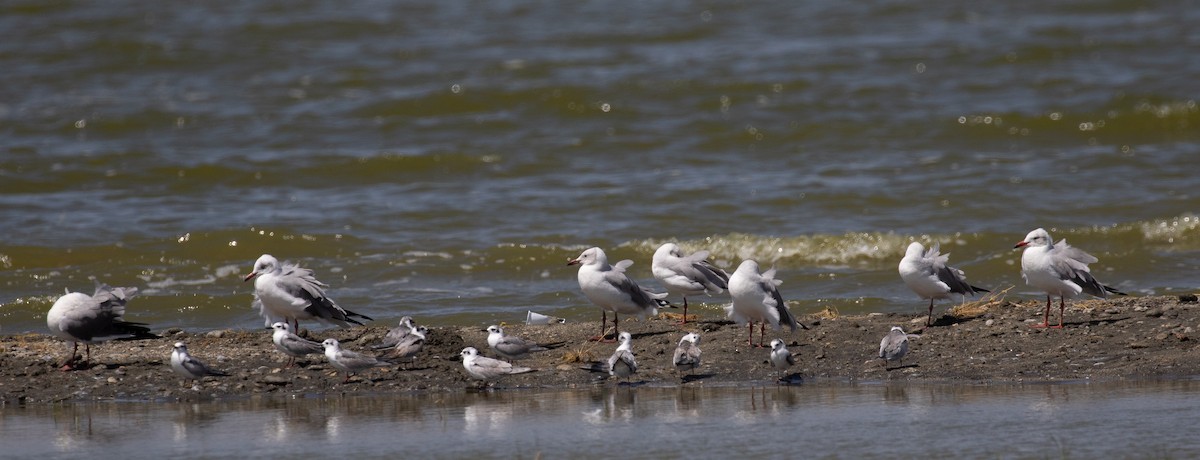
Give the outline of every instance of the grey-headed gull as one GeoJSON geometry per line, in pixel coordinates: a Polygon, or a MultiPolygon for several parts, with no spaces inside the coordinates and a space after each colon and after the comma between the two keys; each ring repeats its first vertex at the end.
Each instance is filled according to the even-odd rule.
{"type": "Polygon", "coordinates": [[[348,383],[352,374],[377,367],[386,367],[392,365],[392,363],[381,360],[373,356],[341,348],[340,344],[336,339],[328,338],[322,342],[325,351],[325,355],[331,365],[336,369],[346,374],[343,383],[348,383]]]}
{"type": "Polygon", "coordinates": [[[622,260],[614,266],[609,265],[606,254],[597,246],[581,252],[580,256],[568,262],[568,265],[580,265],[577,276],[581,290],[588,299],[602,309],[602,326],[600,335],[593,340],[604,340],[608,312],[614,312],[614,337],[618,336],[618,314],[636,315],[643,318],[657,315],[657,307],[670,305],[661,299],[667,294],[653,293],[642,288],[625,274],[625,269],[634,263],[629,260],[622,260]]]}
{"type": "Polygon", "coordinates": [[[732,302],[729,306],[725,307],[728,317],[739,324],[747,323],[749,327],[748,345],[754,346],[752,342],[753,325],[755,321],[761,322],[759,347],[764,347],[763,343],[767,322],[777,331],[784,324],[793,332],[798,328],[809,329],[805,325],[797,322],[779,293],[777,286],[783,282],[774,278],[776,270],[772,268],[760,274],[758,262],[748,259],[743,261],[730,277],[729,286],[732,302]]]}
{"type": "Polygon", "coordinates": [[[928,251],[919,242],[911,242],[898,266],[899,274],[906,285],[922,299],[929,299],[929,314],[926,325],[932,325],[932,313],[935,299],[949,299],[953,295],[973,295],[978,292],[991,292],[985,289],[973,286],[966,282],[964,271],[946,265],[950,254],[939,254],[939,243],[934,243],[928,251]]]}
{"type": "Polygon", "coordinates": [[[175,342],[170,359],[170,366],[177,374],[187,379],[199,380],[206,376],[228,376],[229,374],[219,371],[210,368],[202,362],[189,354],[186,345],[182,342],[175,342]]]}
{"type": "Polygon", "coordinates": [[[486,382],[508,375],[532,372],[535,370],[527,367],[518,367],[506,362],[478,355],[478,350],[473,347],[466,347],[460,353],[463,359],[463,366],[467,373],[474,378],[486,382]]]}
{"type": "Polygon", "coordinates": [[[519,359],[527,358],[530,353],[550,350],[552,347],[546,347],[525,339],[515,336],[506,335],[503,328],[497,325],[492,325],[487,328],[488,335],[487,340],[489,347],[500,356],[514,362],[519,359]]]}
{"type": "Polygon", "coordinates": [[[255,302],[268,327],[276,321],[291,322],[294,331],[299,331],[299,320],[315,319],[324,323],[347,327],[351,323],[361,325],[363,323],[353,318],[373,319],[367,316],[343,309],[327,296],[324,290],[327,285],[317,280],[312,271],[290,263],[281,264],[276,258],[268,254],[264,254],[256,260],[253,271],[244,277],[244,281],[255,280],[255,302]]]}
{"type": "Polygon", "coordinates": [[[691,374],[701,363],[701,350],[698,345],[700,341],[700,336],[695,333],[688,333],[681,338],[673,355],[673,364],[679,372],[687,371],[691,374]]]}
{"type": "Polygon", "coordinates": [[[297,359],[309,354],[323,354],[324,348],[321,343],[305,339],[291,332],[288,324],[284,322],[276,322],[271,325],[274,330],[272,337],[272,341],[276,349],[290,357],[285,367],[292,367],[297,359]]]}
{"type": "Polygon", "coordinates": [[[908,339],[909,335],[905,333],[901,327],[893,326],[888,334],[881,340],[878,357],[883,360],[884,369],[886,369],[888,361],[897,361],[902,364],[902,360],[907,353],[909,348],[908,339]]]}
{"type": "Polygon", "coordinates": [[[1108,293],[1122,295],[1126,294],[1099,282],[1091,274],[1088,264],[1098,262],[1097,258],[1079,249],[1067,244],[1065,238],[1056,243],[1052,243],[1052,239],[1045,229],[1039,228],[1028,233],[1024,240],[1016,244],[1013,248],[1025,248],[1021,258],[1022,276],[1029,285],[1045,291],[1047,295],[1047,302],[1043,324],[1032,327],[1049,327],[1049,314],[1052,296],[1060,296],[1060,320],[1057,329],[1063,328],[1063,316],[1065,309],[1065,299],[1083,293],[1102,298],[1106,297],[1108,293]]]}
{"type": "Polygon", "coordinates": [[[423,348],[427,340],[428,328],[423,326],[418,326],[402,339],[398,342],[388,351],[381,356],[381,359],[393,362],[398,362],[407,359],[410,363],[415,364],[416,356],[423,348]]]}
{"type": "Polygon", "coordinates": [[[627,379],[637,372],[637,363],[633,354],[631,345],[632,337],[630,333],[622,331],[619,335],[619,345],[611,356],[607,359],[607,368],[609,375],[623,379],[627,379]]]}
{"type": "Polygon", "coordinates": [[[666,288],[669,294],[683,296],[683,319],[680,324],[686,324],[688,304],[687,297],[703,294],[712,295],[721,293],[728,288],[729,275],[723,270],[706,261],[709,253],[705,251],[699,251],[685,256],[676,243],[665,243],[655,251],[652,261],[652,273],[666,288]]]}
{"type": "Polygon", "coordinates": [[[90,362],[90,345],[116,338],[145,337],[155,337],[145,323],[129,322],[123,319],[128,300],[137,293],[137,287],[113,288],[96,280],[96,288],[94,294],[90,296],[82,293],[68,293],[57,299],[46,315],[47,325],[52,334],[72,343],[73,347],[70,357],[62,365],[63,370],[75,369],[77,348],[80,342],[85,344],[86,362],[90,362]]]}
{"type": "Polygon", "coordinates": [[[395,347],[402,340],[412,332],[416,330],[415,322],[411,316],[403,316],[399,321],[398,325],[390,329],[380,343],[371,348],[378,350],[386,349],[395,347]]]}

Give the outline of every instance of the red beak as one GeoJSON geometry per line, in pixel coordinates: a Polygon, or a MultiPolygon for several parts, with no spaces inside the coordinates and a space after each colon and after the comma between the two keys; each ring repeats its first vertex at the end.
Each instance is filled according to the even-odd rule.
{"type": "Polygon", "coordinates": [[[1015,248],[1020,248],[1028,245],[1029,243],[1025,241],[1020,241],[1022,242],[1018,242],[1014,247],[1015,248]]]}
{"type": "Polygon", "coordinates": [[[257,274],[257,272],[252,272],[244,277],[244,282],[253,279],[257,274]]]}
{"type": "Polygon", "coordinates": [[[567,264],[568,266],[575,265],[579,264],[581,260],[577,259],[570,259],[567,264]]]}

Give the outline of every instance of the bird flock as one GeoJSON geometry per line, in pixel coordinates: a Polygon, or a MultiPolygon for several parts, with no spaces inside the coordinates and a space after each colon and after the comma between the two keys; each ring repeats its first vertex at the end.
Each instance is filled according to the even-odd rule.
{"type": "MultiPolygon", "coordinates": [[[[620,331],[619,316],[654,317],[660,308],[676,308],[667,298],[682,298],[684,311],[678,324],[685,326],[690,318],[687,313],[688,297],[713,296],[729,291],[730,303],[723,308],[728,319],[748,327],[747,346],[763,348],[768,323],[775,332],[786,326],[790,332],[808,328],[793,315],[779,291],[776,268],[761,271],[757,260],[743,260],[731,275],[709,261],[707,250],[686,254],[674,243],[665,243],[654,252],[651,274],[667,291],[659,293],[643,287],[625,273],[634,262],[626,259],[612,264],[599,246],[587,249],[567,263],[578,266],[577,280],[583,296],[602,310],[600,333],[589,340],[619,342],[611,357],[582,367],[627,382],[639,371],[629,332],[620,331]],[[753,343],[754,323],[761,327],[758,344],[753,343]],[[608,334],[608,313],[612,313],[612,334],[608,334]]],[[[258,258],[244,281],[254,280],[254,307],[271,330],[273,347],[288,358],[285,368],[308,355],[321,355],[349,381],[353,375],[373,368],[415,363],[428,338],[429,330],[407,315],[368,351],[347,350],[333,337],[317,342],[298,335],[300,320],[315,320],[328,325],[350,327],[372,318],[343,308],[326,295],[327,285],[318,280],[312,271],[265,254],[258,258]]],[[[78,369],[91,361],[90,345],[117,338],[156,338],[146,324],[124,320],[127,302],[138,292],[134,287],[114,288],[97,281],[94,294],[68,293],[57,299],[46,315],[47,325],[53,335],[73,344],[70,357],[61,365],[63,370],[78,369]],[[85,357],[77,356],[79,343],[85,344],[85,357]]],[[[1047,301],[1043,322],[1032,327],[1064,328],[1065,301],[1082,293],[1101,298],[1121,292],[1096,280],[1088,267],[1098,259],[1063,240],[1054,242],[1046,230],[1038,227],[1013,247],[1022,250],[1021,275],[1028,285],[1046,293],[1047,301]],[[1049,318],[1053,297],[1058,297],[1060,309],[1057,326],[1049,318]]],[[[990,292],[967,282],[963,271],[948,265],[949,254],[941,254],[937,243],[927,249],[919,242],[911,242],[897,268],[901,279],[918,297],[929,301],[926,326],[932,326],[934,301],[990,292]]],[[[485,384],[505,376],[537,371],[515,363],[566,343],[541,344],[505,333],[504,327],[493,325],[486,329],[488,347],[499,359],[484,356],[474,347],[463,348],[460,353],[465,374],[485,384]]],[[[175,343],[169,359],[170,368],[182,378],[194,380],[230,375],[212,368],[189,353],[185,342],[175,343]]],[[[700,334],[688,331],[680,338],[672,356],[672,364],[685,383],[701,365],[700,334]]],[[[878,356],[886,370],[891,361],[901,365],[909,350],[909,339],[920,337],[895,326],[881,339],[878,356]]],[[[781,338],[773,338],[766,362],[784,374],[797,360],[781,338]]]]}

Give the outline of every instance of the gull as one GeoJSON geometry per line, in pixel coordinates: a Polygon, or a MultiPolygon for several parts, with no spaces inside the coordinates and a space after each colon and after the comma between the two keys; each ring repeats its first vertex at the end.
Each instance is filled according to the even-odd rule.
{"type": "Polygon", "coordinates": [[[581,290],[588,299],[602,309],[602,323],[601,334],[592,340],[604,340],[608,312],[614,312],[614,337],[619,334],[618,327],[618,314],[632,314],[643,318],[657,315],[657,307],[670,305],[661,299],[667,294],[646,291],[624,273],[626,269],[634,263],[629,260],[623,260],[611,267],[603,250],[597,247],[593,247],[582,252],[580,256],[568,262],[568,265],[580,265],[577,276],[581,290]]]}
{"type": "Polygon", "coordinates": [[[373,318],[343,309],[326,296],[324,289],[327,285],[317,280],[312,271],[290,263],[280,264],[276,258],[268,254],[263,254],[256,261],[252,272],[244,277],[244,281],[255,280],[255,300],[252,306],[257,305],[265,321],[268,326],[276,321],[291,322],[294,330],[299,331],[299,320],[315,319],[327,324],[333,324],[347,328],[350,323],[362,325],[355,317],[371,320],[373,318]]]}
{"type": "Polygon", "coordinates": [[[1043,324],[1032,326],[1044,328],[1049,327],[1049,314],[1051,303],[1051,296],[1060,296],[1060,316],[1059,325],[1052,328],[1062,329],[1065,306],[1065,298],[1083,293],[1102,298],[1106,297],[1108,293],[1122,295],[1126,294],[1099,282],[1091,275],[1088,264],[1098,262],[1097,258],[1081,250],[1067,244],[1065,238],[1053,244],[1050,235],[1041,227],[1028,233],[1024,240],[1016,244],[1013,248],[1025,248],[1021,257],[1022,275],[1028,285],[1041,289],[1047,294],[1047,302],[1043,324]]]}
{"type": "Polygon", "coordinates": [[[379,344],[371,347],[376,350],[386,349],[395,347],[398,343],[415,330],[416,326],[411,316],[403,316],[396,327],[391,328],[379,344]]]}
{"type": "Polygon", "coordinates": [[[695,333],[689,333],[682,337],[673,355],[673,363],[679,372],[688,371],[690,375],[701,363],[701,351],[698,345],[701,337],[695,333]]]}
{"type": "Polygon", "coordinates": [[[488,336],[487,341],[490,348],[499,355],[512,361],[527,358],[530,353],[544,351],[554,348],[554,346],[543,346],[519,337],[506,335],[503,328],[496,325],[492,325],[487,328],[488,336]]]}
{"type": "Polygon", "coordinates": [[[752,339],[753,325],[755,321],[761,322],[759,347],[763,347],[766,326],[768,322],[778,331],[781,324],[786,325],[793,332],[799,327],[808,329],[805,325],[797,322],[779,293],[777,286],[783,282],[774,278],[776,270],[772,268],[760,274],[758,263],[750,258],[743,261],[730,277],[729,286],[732,302],[729,306],[725,307],[728,317],[739,324],[745,323],[749,325],[748,345],[753,346],[752,339]]]}
{"type": "Polygon", "coordinates": [[[292,367],[297,358],[310,354],[318,354],[323,352],[324,348],[322,344],[314,341],[308,340],[290,332],[288,324],[284,322],[276,322],[271,325],[274,330],[272,338],[273,343],[276,349],[290,357],[285,367],[292,367]]]}
{"type": "Polygon", "coordinates": [[[68,293],[57,299],[46,315],[47,325],[52,334],[72,343],[73,347],[70,358],[61,365],[63,370],[74,369],[77,359],[76,354],[79,342],[85,343],[86,362],[90,362],[90,344],[98,343],[112,339],[133,337],[144,338],[155,337],[145,323],[127,322],[123,318],[128,300],[137,293],[137,287],[113,288],[96,280],[96,288],[94,294],[90,296],[82,293],[68,293]]]}
{"type": "Polygon", "coordinates": [[[512,374],[517,374],[531,372],[535,370],[527,367],[516,367],[509,363],[502,361],[477,355],[479,351],[473,347],[466,347],[460,353],[463,358],[463,366],[467,373],[472,377],[485,382],[512,374]]]}
{"type": "Polygon", "coordinates": [[[607,366],[609,375],[624,379],[627,379],[637,372],[637,364],[632,351],[631,341],[632,337],[630,333],[626,332],[619,333],[619,345],[611,356],[607,359],[607,366]]]}
{"type": "Polygon", "coordinates": [[[926,325],[932,325],[932,313],[935,299],[949,299],[954,293],[962,296],[973,295],[977,292],[991,292],[985,289],[970,285],[965,280],[964,271],[946,265],[950,254],[939,254],[939,244],[935,242],[928,252],[919,242],[911,242],[898,266],[899,275],[908,287],[923,299],[929,299],[929,314],[926,325]]]}
{"type": "Polygon", "coordinates": [[[905,333],[901,327],[893,326],[888,334],[884,336],[880,343],[879,354],[879,358],[883,360],[883,364],[886,371],[888,361],[897,361],[902,365],[902,360],[908,351],[908,339],[909,335],[905,333]]]}
{"type": "Polygon", "coordinates": [[[666,288],[669,294],[683,296],[683,319],[680,324],[686,324],[688,307],[687,296],[720,294],[728,287],[729,275],[723,270],[706,261],[709,253],[705,251],[699,251],[685,256],[676,243],[665,243],[655,251],[652,261],[652,273],[666,288]]]}
{"type": "Polygon", "coordinates": [[[322,343],[325,351],[325,355],[332,366],[336,369],[345,373],[346,377],[343,383],[348,383],[352,375],[358,372],[376,367],[385,367],[392,364],[372,356],[348,350],[342,349],[338,341],[332,338],[327,338],[322,343]]]}
{"type": "Polygon", "coordinates": [[[175,342],[170,360],[170,366],[175,372],[186,379],[198,380],[206,376],[230,376],[227,373],[211,369],[202,362],[189,354],[186,345],[182,342],[175,342]]]}
{"type": "Polygon", "coordinates": [[[787,349],[783,340],[779,339],[775,339],[770,343],[771,351],[769,361],[774,368],[779,369],[786,372],[789,367],[795,364],[795,359],[793,354],[787,349]]]}
{"type": "Polygon", "coordinates": [[[415,365],[415,355],[420,352],[426,342],[428,330],[425,326],[417,326],[414,330],[394,345],[392,349],[384,354],[381,359],[388,361],[394,362],[402,360],[409,360],[415,365]]]}

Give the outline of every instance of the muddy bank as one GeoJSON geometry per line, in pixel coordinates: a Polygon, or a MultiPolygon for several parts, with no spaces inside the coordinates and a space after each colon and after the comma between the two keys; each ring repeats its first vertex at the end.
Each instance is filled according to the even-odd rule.
{"type": "MultiPolygon", "coordinates": [[[[1038,329],[1045,303],[995,301],[939,317],[932,327],[925,327],[925,316],[889,314],[847,316],[825,313],[799,316],[810,330],[768,332],[766,339],[783,338],[798,360],[790,370],[806,380],[907,380],[968,382],[1097,379],[1137,379],[1200,375],[1200,306],[1192,296],[1177,297],[1138,297],[1073,302],[1068,306],[1065,329],[1038,329]],[[922,337],[911,340],[911,351],[901,366],[894,363],[886,371],[876,357],[879,341],[894,324],[922,337]]],[[[284,368],[287,359],[272,347],[269,331],[159,331],[161,339],[111,342],[92,347],[92,364],[81,370],[65,372],[58,369],[70,347],[44,333],[0,337],[0,401],[7,403],[37,403],[79,400],[175,400],[277,395],[459,391],[477,386],[463,371],[458,351],[472,345],[492,357],[481,327],[431,327],[428,343],[413,366],[373,369],[344,382],[321,354],[302,359],[298,367],[284,368]],[[173,342],[186,341],[192,354],[232,376],[207,378],[197,383],[180,379],[167,365],[173,342]]],[[[622,322],[622,329],[634,334],[633,348],[641,369],[634,380],[649,385],[700,385],[773,384],[782,374],[767,364],[768,349],[746,346],[746,328],[719,318],[717,306],[697,310],[700,318],[681,327],[671,318],[622,322]],[[702,335],[703,366],[685,382],[670,364],[673,350],[682,334],[695,331],[702,335]]],[[[563,346],[520,361],[538,372],[508,377],[495,384],[503,388],[547,388],[615,384],[601,375],[578,369],[583,361],[605,359],[616,345],[586,341],[598,331],[598,320],[543,326],[508,325],[506,332],[542,343],[565,342],[563,346]]],[[[386,325],[317,331],[311,338],[334,337],[351,350],[364,350],[385,334],[386,325]]]]}

